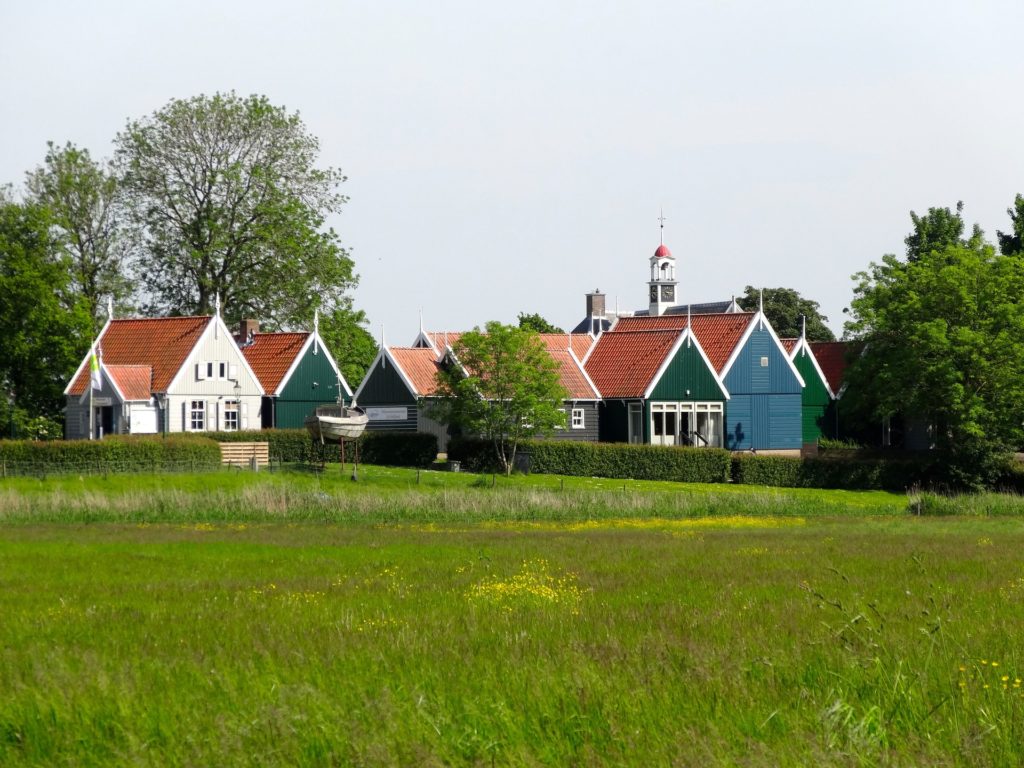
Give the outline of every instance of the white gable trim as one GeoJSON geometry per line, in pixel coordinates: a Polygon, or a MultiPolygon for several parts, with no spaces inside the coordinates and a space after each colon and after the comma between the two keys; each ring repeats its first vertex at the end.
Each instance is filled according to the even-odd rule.
{"type": "Polygon", "coordinates": [[[649,399],[658,384],[684,343],[688,339],[694,345],[726,400],[731,398],[721,378],[715,370],[696,337],[687,326],[676,340],[666,355],[643,395],[643,399],[649,399]]]}
{"type": "MultiPolygon", "coordinates": [[[[595,400],[601,400],[602,397],[598,389],[586,371],[582,363],[571,348],[571,345],[568,350],[570,357],[576,365],[590,388],[595,395],[595,400]]],[[[593,346],[593,342],[588,350],[588,355],[593,346]]]]}
{"type": "Polygon", "coordinates": [[[63,393],[65,395],[69,395],[71,389],[74,383],[78,378],[84,369],[89,363],[93,348],[100,345],[103,336],[111,323],[111,319],[109,317],[90,347],[80,365],[76,370],[74,374],[71,378],[63,393]]]}
{"type": "Polygon", "coordinates": [[[385,358],[394,367],[403,383],[406,387],[410,394],[417,398],[422,397],[417,389],[412,385],[411,381],[404,371],[391,354],[387,347],[382,347],[378,353],[360,385],[353,396],[353,400],[358,400],[377,365],[385,358]]]}
{"type": "Polygon", "coordinates": [[[791,360],[795,361],[798,353],[802,352],[810,356],[813,366],[824,385],[831,399],[835,400],[839,398],[834,393],[815,356],[812,349],[805,338],[802,336],[794,347],[790,357],[791,360]]]}
{"type": "Polygon", "coordinates": [[[757,326],[763,323],[764,327],[768,330],[771,338],[790,368],[802,388],[806,384],[779,338],[768,320],[759,309],[750,320],[745,331],[735,346],[720,374],[722,381],[727,377],[728,373],[757,326]]]}
{"type": "Polygon", "coordinates": [[[314,340],[318,343],[319,351],[325,355],[342,386],[346,395],[351,398],[353,393],[333,357],[330,353],[321,336],[315,331],[307,333],[307,338],[300,350],[295,356],[289,368],[280,382],[277,389],[272,396],[276,397],[280,395],[301,361],[307,353],[314,340]]]}
{"type": "MultiPolygon", "coordinates": [[[[209,317],[205,328],[185,357],[181,366],[168,385],[165,392],[167,395],[176,389],[182,376],[189,366],[189,362],[198,349],[205,343],[211,332],[219,333],[221,328],[230,340],[233,336],[219,315],[209,317]]],[[[266,393],[261,383],[255,374],[239,347],[234,343],[234,347],[242,365],[255,384],[259,395],[263,397],[266,393]]]]}
{"type": "Polygon", "coordinates": [[[431,349],[437,354],[440,352],[437,345],[431,337],[431,334],[425,331],[421,330],[414,340],[412,346],[416,347],[420,346],[420,342],[425,342],[426,346],[431,349]]]}

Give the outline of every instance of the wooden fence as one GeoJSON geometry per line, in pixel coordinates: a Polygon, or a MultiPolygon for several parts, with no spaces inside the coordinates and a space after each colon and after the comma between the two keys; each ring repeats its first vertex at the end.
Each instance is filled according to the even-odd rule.
{"type": "Polygon", "coordinates": [[[269,462],[269,443],[265,442],[219,442],[222,464],[232,466],[250,466],[254,458],[257,466],[267,466],[269,462]]]}

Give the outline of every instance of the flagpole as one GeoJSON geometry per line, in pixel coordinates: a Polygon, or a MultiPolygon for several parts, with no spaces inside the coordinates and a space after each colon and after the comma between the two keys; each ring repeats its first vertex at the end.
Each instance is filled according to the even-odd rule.
{"type": "Polygon", "coordinates": [[[95,431],[94,426],[95,417],[93,403],[93,383],[91,373],[91,371],[88,385],[89,387],[89,440],[93,440],[95,431]]]}

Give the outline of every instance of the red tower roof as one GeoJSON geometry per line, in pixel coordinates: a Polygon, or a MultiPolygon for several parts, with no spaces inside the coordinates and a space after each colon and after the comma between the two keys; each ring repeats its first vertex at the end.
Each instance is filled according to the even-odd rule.
{"type": "Polygon", "coordinates": [[[671,258],[672,256],[671,252],[665,244],[661,244],[656,250],[654,254],[656,258],[671,258]]]}

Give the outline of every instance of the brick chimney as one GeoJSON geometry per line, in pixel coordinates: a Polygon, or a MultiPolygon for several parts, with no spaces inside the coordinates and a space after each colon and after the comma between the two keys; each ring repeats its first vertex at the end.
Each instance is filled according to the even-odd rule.
{"type": "Polygon", "coordinates": [[[595,291],[586,294],[586,313],[588,318],[593,317],[604,319],[606,311],[605,295],[598,289],[593,290],[595,291]]]}
{"type": "Polygon", "coordinates": [[[255,319],[244,319],[240,321],[238,343],[245,344],[250,340],[251,336],[259,331],[259,321],[255,319]]]}

